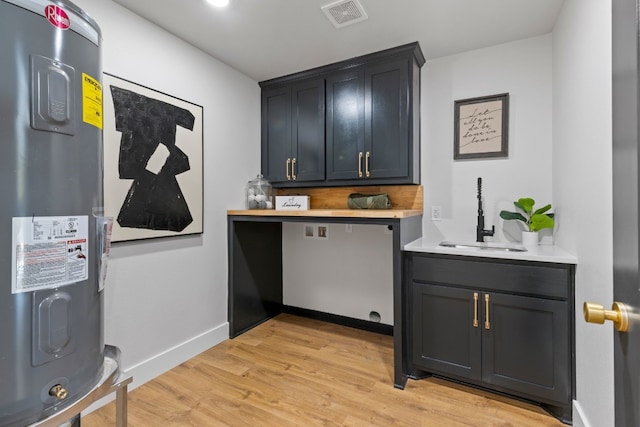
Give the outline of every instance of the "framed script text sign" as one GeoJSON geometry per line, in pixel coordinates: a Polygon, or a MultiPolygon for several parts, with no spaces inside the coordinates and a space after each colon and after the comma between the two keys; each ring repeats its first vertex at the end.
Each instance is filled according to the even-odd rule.
{"type": "Polygon", "coordinates": [[[454,160],[481,158],[508,157],[508,127],[509,93],[455,101],[454,118],[454,160]]]}

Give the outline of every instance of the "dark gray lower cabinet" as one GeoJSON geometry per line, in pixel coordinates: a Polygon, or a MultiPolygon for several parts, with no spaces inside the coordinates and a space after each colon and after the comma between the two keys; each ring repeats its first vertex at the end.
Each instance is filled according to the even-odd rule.
{"type": "Polygon", "coordinates": [[[410,299],[409,332],[408,346],[410,365],[414,377],[436,374],[536,402],[564,422],[570,422],[574,385],[573,293],[574,265],[407,253],[405,257],[405,286],[410,299]]]}
{"type": "Polygon", "coordinates": [[[412,315],[413,329],[413,360],[416,365],[426,370],[476,380],[481,380],[481,331],[478,326],[471,327],[474,317],[474,298],[479,293],[460,288],[414,283],[413,288],[413,311],[412,315]]]}

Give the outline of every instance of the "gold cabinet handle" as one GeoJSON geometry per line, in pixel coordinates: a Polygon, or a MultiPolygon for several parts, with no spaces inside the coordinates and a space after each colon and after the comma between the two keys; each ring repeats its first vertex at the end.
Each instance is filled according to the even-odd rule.
{"type": "Polygon", "coordinates": [[[293,158],[292,161],[291,173],[292,175],[292,180],[296,180],[297,179],[295,171],[296,162],[296,158],[293,158]]]}
{"type": "Polygon", "coordinates": [[[370,159],[370,152],[366,152],[365,165],[365,171],[366,177],[370,177],[369,161],[370,159]]]}
{"type": "Polygon", "coordinates": [[[358,177],[363,177],[362,166],[363,153],[361,152],[359,152],[358,157],[358,177]]]}
{"type": "Polygon", "coordinates": [[[489,294],[485,294],[484,298],[485,300],[485,329],[489,330],[490,329],[489,310],[489,298],[490,300],[489,294]]]}
{"type": "Polygon", "coordinates": [[[473,296],[474,302],[474,312],[473,327],[477,328],[479,323],[478,320],[478,302],[479,296],[477,292],[474,292],[473,296]]]}
{"type": "Polygon", "coordinates": [[[597,304],[588,302],[584,302],[583,307],[583,313],[585,320],[590,323],[604,324],[605,320],[612,320],[617,331],[624,332],[628,331],[629,327],[629,321],[628,310],[624,303],[613,302],[611,310],[605,310],[604,306],[597,304]]]}
{"type": "Polygon", "coordinates": [[[286,176],[287,180],[291,180],[291,176],[289,172],[290,168],[291,159],[289,158],[287,158],[286,163],[286,176]]]}

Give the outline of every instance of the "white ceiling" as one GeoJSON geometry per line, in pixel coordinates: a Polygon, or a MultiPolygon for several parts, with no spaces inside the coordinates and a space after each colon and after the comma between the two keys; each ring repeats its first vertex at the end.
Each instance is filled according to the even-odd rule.
{"type": "Polygon", "coordinates": [[[220,9],[211,6],[204,0],[113,0],[118,3],[258,81],[265,80],[412,42],[418,41],[427,60],[480,48],[545,34],[551,32],[564,0],[360,0],[369,19],[338,29],[334,28],[320,8],[336,0],[230,0],[229,6],[220,9]]]}

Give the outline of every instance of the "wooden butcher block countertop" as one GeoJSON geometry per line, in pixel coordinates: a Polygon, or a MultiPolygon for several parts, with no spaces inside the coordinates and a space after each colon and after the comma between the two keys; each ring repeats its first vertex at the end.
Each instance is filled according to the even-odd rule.
{"type": "Polygon", "coordinates": [[[337,187],[326,187],[287,189],[276,189],[278,196],[306,195],[310,196],[311,209],[296,211],[268,209],[238,210],[228,210],[226,214],[236,216],[277,216],[308,217],[391,218],[406,218],[423,214],[423,187],[419,185],[404,185],[400,186],[337,187]],[[350,193],[374,194],[387,193],[391,200],[393,208],[389,209],[348,209],[347,204],[347,199],[350,193]]]}

